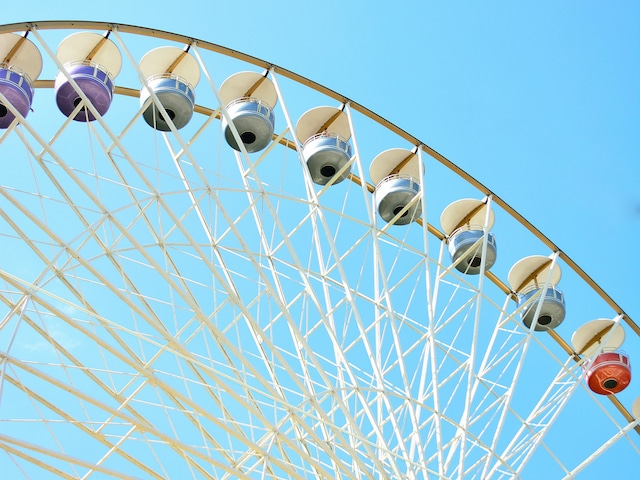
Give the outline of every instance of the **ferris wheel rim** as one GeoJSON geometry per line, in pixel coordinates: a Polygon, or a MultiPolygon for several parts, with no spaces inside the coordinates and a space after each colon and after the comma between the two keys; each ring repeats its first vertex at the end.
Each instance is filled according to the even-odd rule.
{"type": "MultiPolygon", "coordinates": [[[[195,44],[204,49],[223,54],[262,68],[271,69],[282,75],[344,104],[348,103],[354,110],[366,116],[419,148],[480,191],[484,195],[492,197],[494,202],[502,208],[548,247],[553,252],[557,252],[561,259],[589,285],[616,313],[620,315],[635,333],[640,337],[640,327],[604,289],[564,251],[503,199],[486,186],[441,154],[397,125],[357,102],[308,78],[264,60],[221,45],[182,34],[178,34],[163,30],[121,23],[82,20],[72,21],[47,20],[0,25],[0,33],[11,33],[17,31],[63,29],[98,30],[114,30],[190,44],[195,44]]],[[[116,93],[134,96],[139,96],[139,90],[116,86],[116,93]]],[[[495,282],[508,294],[514,294],[505,283],[495,277],[488,275],[491,280],[495,282]]],[[[54,85],[51,81],[37,79],[34,83],[35,88],[46,88],[54,85]]],[[[213,111],[207,107],[198,106],[195,112],[204,113],[213,111]]],[[[436,235],[445,235],[440,230],[429,224],[430,231],[436,235]]],[[[371,190],[374,185],[369,185],[371,190]]],[[[565,349],[569,348],[568,343],[565,349]]]]}

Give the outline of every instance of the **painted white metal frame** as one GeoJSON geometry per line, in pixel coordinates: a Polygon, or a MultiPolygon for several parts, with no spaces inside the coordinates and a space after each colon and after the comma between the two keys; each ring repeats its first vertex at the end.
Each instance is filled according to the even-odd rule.
{"type": "MultiPolygon", "coordinates": [[[[510,298],[490,298],[485,283],[492,278],[485,269],[490,208],[485,219],[480,275],[469,279],[445,261],[445,241],[436,246],[429,223],[427,147],[415,141],[424,177],[420,183],[421,221],[403,228],[380,223],[365,175],[358,122],[361,109],[349,101],[342,102],[352,133],[354,181],[339,209],[330,205],[338,185],[315,186],[311,179],[295,135],[286,92],[288,77],[272,66],[268,72],[278,94],[278,112],[287,125],[263,153],[248,155],[222,101],[205,50],[195,39],[187,39],[218,105],[192,134],[181,133],[169,120],[170,132],[152,133],[172,162],[165,172],[178,179],[188,206],[179,212],[125,143],[141,122],[142,107],[130,113],[131,119],[118,133],[95,109],[70,76],[66,76],[83,100],[75,109],[89,108],[97,122],[85,125],[93,147],[107,159],[136,214],[131,220],[113,210],[91,182],[108,182],[106,178],[87,179],[58,152],[72,121],[66,118],[48,141],[0,95],[0,99],[18,119],[0,137],[0,144],[15,137],[85,231],[71,240],[19,197],[25,192],[0,187],[0,202],[23,215],[25,226],[1,208],[0,216],[45,268],[30,282],[0,267],[0,298],[6,308],[0,329],[10,328],[6,349],[0,353],[0,408],[9,390],[24,393],[57,447],[25,441],[19,434],[0,432],[0,448],[17,466],[23,461],[59,477],[88,478],[93,472],[129,479],[128,466],[152,478],[171,477],[165,450],[185,462],[184,478],[367,478],[494,478],[521,475],[540,447],[554,456],[543,440],[581,384],[580,365],[555,356],[541,337],[519,323],[520,307],[512,311],[510,298]],[[233,157],[239,184],[234,192],[244,199],[240,213],[224,201],[232,187],[211,186],[206,161],[195,153],[197,143],[216,129],[215,119],[225,117],[241,150],[224,153],[226,162],[233,157]],[[539,401],[527,412],[514,404],[531,349],[540,349],[559,371],[540,392],[539,401]],[[47,328],[51,317],[93,344],[104,358],[104,370],[109,376],[129,375],[126,385],[116,390],[47,328]],[[263,175],[276,153],[291,146],[298,161],[305,196],[275,192],[263,175]],[[42,366],[11,354],[22,326],[32,329],[55,353],[63,379],[42,366]],[[61,422],[103,446],[101,457],[91,461],[73,453],[56,432],[61,422]],[[122,324],[87,299],[97,284],[120,302],[136,321],[122,324]],[[205,310],[197,282],[180,257],[186,251],[212,275],[205,291],[218,296],[213,311],[205,310]],[[151,270],[170,293],[166,298],[146,291],[130,264],[151,270]],[[39,389],[41,383],[77,398],[85,419],[39,389]],[[118,275],[104,273],[83,250],[92,243],[102,250],[105,263],[118,275]],[[352,257],[364,250],[371,270],[352,271],[352,257]],[[288,201],[305,211],[293,227],[285,217],[288,201]],[[156,461],[138,458],[127,447],[142,442],[156,461]],[[181,425],[197,430],[200,444],[181,439],[181,425]],[[348,209],[361,201],[368,218],[355,219],[348,209]],[[161,299],[174,313],[175,330],[162,315],[161,299]],[[348,248],[344,246],[343,224],[355,224],[348,248]],[[89,206],[75,204],[69,185],[79,190],[89,206]],[[190,346],[205,337],[210,357],[190,346]],[[138,239],[134,232],[143,226],[152,236],[151,242],[138,239]],[[48,245],[32,238],[32,226],[46,235],[48,245]],[[171,428],[163,431],[154,420],[159,411],[171,428]],[[178,326],[178,305],[190,313],[183,325],[178,326]],[[180,366],[174,373],[164,369],[167,356],[180,366]],[[298,237],[308,230],[309,245],[300,246],[298,237]],[[425,316],[416,319],[414,307],[423,303],[425,316]],[[103,420],[90,419],[89,411],[105,412],[103,420]],[[153,402],[143,395],[149,388],[159,394],[153,402]],[[198,219],[195,231],[186,226],[192,214],[198,219]],[[89,217],[87,207],[101,213],[98,222],[89,217]],[[127,169],[143,186],[129,185],[127,169]],[[115,425],[127,427],[119,436],[109,433],[115,425]],[[103,229],[110,229],[115,239],[106,242],[103,229]],[[256,287],[252,297],[247,297],[247,283],[256,287]],[[319,349],[317,338],[326,340],[325,350],[319,349]],[[487,335],[487,314],[494,322],[487,335]],[[146,358],[144,345],[155,350],[146,358]],[[57,294],[58,281],[66,290],[57,294]]],[[[554,457],[560,468],[571,478],[638,425],[638,419],[620,426],[614,419],[618,432],[572,470],[554,457]]],[[[128,46],[129,34],[113,26],[114,37],[143,86],[147,83],[128,46]]],[[[31,31],[49,60],[65,72],[43,35],[35,27],[31,31]]],[[[551,268],[540,294],[544,297],[553,268],[564,256],[555,248],[551,268]]],[[[37,190],[32,193],[42,205],[53,200],[37,190]]],[[[506,205],[487,191],[487,205],[506,205]]],[[[168,118],[155,93],[149,92],[159,111],[168,118]]],[[[620,312],[615,321],[631,321],[620,312]]]]}

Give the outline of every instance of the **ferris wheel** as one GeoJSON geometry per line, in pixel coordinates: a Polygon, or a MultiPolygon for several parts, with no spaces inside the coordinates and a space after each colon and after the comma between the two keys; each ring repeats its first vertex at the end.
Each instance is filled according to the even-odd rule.
{"type": "Polygon", "coordinates": [[[285,69],[206,41],[134,26],[92,22],[43,22],[0,26],[0,300],[0,465],[7,478],[325,478],[329,479],[532,478],[571,478],[603,464],[614,475],[617,460],[640,460],[640,403],[631,376],[632,353],[640,351],[640,327],[569,257],[500,198],[429,146],[353,101],[285,69]]]}

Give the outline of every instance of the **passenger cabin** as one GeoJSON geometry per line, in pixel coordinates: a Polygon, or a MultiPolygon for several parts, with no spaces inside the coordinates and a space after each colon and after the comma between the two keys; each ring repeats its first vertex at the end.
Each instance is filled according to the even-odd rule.
{"type": "Polygon", "coordinates": [[[489,230],[493,227],[495,219],[494,213],[488,204],[488,199],[483,200],[469,199],[461,199],[450,204],[443,210],[440,220],[442,229],[446,236],[446,240],[452,264],[459,272],[469,275],[476,275],[491,268],[495,263],[497,256],[497,246],[495,237],[489,230]]]}
{"type": "Polygon", "coordinates": [[[564,294],[555,287],[561,279],[561,267],[550,257],[534,255],[522,259],[513,265],[508,274],[508,282],[511,288],[517,295],[517,301],[521,309],[521,317],[524,324],[527,328],[533,328],[537,331],[545,331],[554,329],[560,325],[564,319],[566,314],[564,294]]]}
{"type": "Polygon", "coordinates": [[[302,145],[302,155],[305,160],[312,182],[319,185],[338,184],[348,177],[351,167],[352,150],[349,141],[351,133],[348,117],[342,109],[328,106],[320,106],[309,110],[302,115],[296,124],[296,134],[299,141],[302,145]]]}
{"type": "Polygon", "coordinates": [[[275,126],[275,115],[273,110],[277,102],[277,92],[274,85],[267,76],[268,71],[261,75],[255,72],[239,72],[227,78],[220,87],[220,96],[227,112],[222,117],[222,128],[227,144],[237,151],[241,151],[240,145],[241,143],[249,154],[260,151],[267,147],[272,140],[275,126]],[[231,129],[231,123],[235,127],[231,129]]]}
{"type": "Polygon", "coordinates": [[[370,166],[370,177],[375,185],[374,198],[377,211],[381,218],[388,223],[392,223],[396,225],[406,225],[415,221],[421,216],[422,210],[420,195],[420,181],[423,172],[416,152],[401,148],[394,148],[382,152],[375,157],[370,166]]]}
{"type": "Polygon", "coordinates": [[[91,32],[78,32],[67,37],[59,44],[56,56],[62,67],[55,78],[54,89],[57,106],[64,115],[80,122],[88,122],[96,120],[96,114],[102,116],[106,114],[112,102],[115,88],[114,80],[121,70],[122,64],[122,58],[119,49],[109,38],[110,31],[102,35],[91,32]]]}
{"type": "Polygon", "coordinates": [[[196,60],[189,52],[189,45],[182,49],[171,46],[163,46],[150,51],[143,56],[139,64],[140,69],[146,81],[140,92],[140,105],[144,108],[143,117],[147,124],[159,131],[171,131],[171,124],[177,131],[187,125],[191,119],[195,108],[195,94],[194,90],[200,79],[200,70],[196,60]]]}
{"type": "Polygon", "coordinates": [[[43,63],[41,55],[38,49],[27,37],[28,31],[23,35],[12,33],[0,34],[0,92],[4,97],[0,102],[0,129],[7,129],[17,117],[13,110],[18,112],[22,117],[27,117],[34,97],[33,83],[41,73],[43,63]]]}

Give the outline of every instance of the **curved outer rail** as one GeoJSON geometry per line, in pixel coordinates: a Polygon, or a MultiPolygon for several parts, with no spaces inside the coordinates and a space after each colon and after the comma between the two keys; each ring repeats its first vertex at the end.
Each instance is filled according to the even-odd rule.
{"type": "MultiPolygon", "coordinates": [[[[8,33],[32,30],[76,29],[81,30],[115,30],[119,32],[152,37],[185,44],[196,44],[200,48],[228,56],[265,69],[271,69],[280,75],[312,89],[343,104],[348,104],[351,108],[391,131],[408,142],[419,147],[424,152],[472,185],[484,195],[491,195],[493,201],[550,249],[554,252],[620,316],[636,335],[640,336],[640,327],[613,299],[603,288],[599,285],[573,260],[552,241],[511,206],[482,183],[441,154],[401,128],[362,105],[337,92],[296,73],[253,56],[217,44],[187,36],[156,29],[125,24],[91,21],[65,21],[53,20],[0,25],[0,33],[8,33]]],[[[547,333],[577,362],[581,360],[580,355],[561,337],[555,332],[551,330],[547,333]]],[[[515,294],[507,284],[488,270],[485,275],[506,294],[515,299],[515,294]]],[[[635,419],[614,395],[608,395],[609,399],[622,414],[627,421],[631,422],[635,419]]],[[[123,95],[138,97],[140,90],[116,86],[115,93],[123,95]]],[[[54,80],[35,80],[33,88],[53,88],[54,80]]],[[[365,183],[368,191],[373,192],[374,186],[365,182],[354,174],[350,174],[349,179],[361,185],[365,183]]],[[[445,238],[445,234],[432,225],[427,223],[428,231],[441,240],[445,238]]],[[[196,105],[195,112],[211,115],[215,110],[204,106],[196,105]]],[[[284,138],[279,142],[295,150],[295,144],[284,138]]],[[[640,435],[640,424],[634,428],[640,435]]],[[[424,226],[422,219],[417,222],[424,226]]]]}

